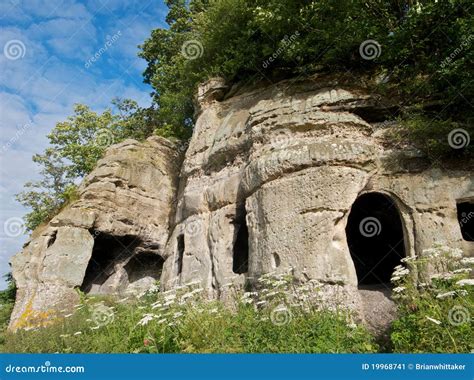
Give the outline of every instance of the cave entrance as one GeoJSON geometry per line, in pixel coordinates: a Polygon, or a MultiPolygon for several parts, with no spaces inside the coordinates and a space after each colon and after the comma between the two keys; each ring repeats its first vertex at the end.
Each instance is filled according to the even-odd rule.
{"type": "Polygon", "coordinates": [[[233,272],[237,274],[242,274],[248,272],[249,249],[248,240],[249,238],[248,229],[246,221],[246,212],[244,207],[236,217],[234,222],[235,228],[235,238],[233,248],[233,272]]]}
{"type": "Polygon", "coordinates": [[[400,260],[405,256],[405,247],[402,221],[398,210],[394,202],[386,195],[379,193],[368,193],[362,195],[354,202],[349,215],[346,230],[347,241],[357,274],[359,285],[390,285],[390,279],[395,266],[400,264],[400,260]]]}
{"type": "Polygon", "coordinates": [[[164,259],[159,255],[153,252],[144,251],[133,256],[124,267],[127,274],[128,281],[131,285],[137,282],[145,282],[154,283],[160,279],[164,263],[164,259]]]}
{"type": "Polygon", "coordinates": [[[133,236],[116,236],[108,234],[94,232],[95,239],[92,254],[86,270],[83,282],[80,288],[84,293],[101,294],[117,294],[127,290],[132,290],[135,288],[139,291],[151,286],[156,281],[160,279],[164,259],[154,252],[144,251],[140,246],[141,240],[133,236]]]}
{"type": "Polygon", "coordinates": [[[463,239],[467,241],[474,242],[474,202],[470,201],[463,202],[457,203],[457,215],[463,239]]]}
{"type": "Polygon", "coordinates": [[[108,293],[102,287],[110,277],[116,273],[121,262],[125,262],[133,253],[139,242],[136,238],[128,236],[120,237],[95,231],[93,235],[95,236],[94,244],[91,258],[88,264],[84,278],[83,283],[80,288],[84,293],[93,293],[97,294],[104,293],[108,293]]]}

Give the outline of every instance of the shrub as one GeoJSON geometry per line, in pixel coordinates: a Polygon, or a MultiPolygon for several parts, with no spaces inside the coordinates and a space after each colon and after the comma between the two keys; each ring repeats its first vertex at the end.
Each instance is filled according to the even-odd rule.
{"type": "Polygon", "coordinates": [[[392,325],[391,339],[396,352],[448,352],[452,353],[461,352],[470,352],[474,347],[474,336],[472,322],[474,312],[473,279],[467,279],[474,263],[473,258],[463,258],[461,251],[438,244],[432,249],[424,251],[421,257],[404,259],[404,265],[396,268],[392,280],[397,287],[393,289],[398,307],[399,317],[392,325]]]}

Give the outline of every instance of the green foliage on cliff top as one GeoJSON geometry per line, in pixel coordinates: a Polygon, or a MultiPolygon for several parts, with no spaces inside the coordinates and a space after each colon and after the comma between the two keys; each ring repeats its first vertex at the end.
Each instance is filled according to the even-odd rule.
{"type": "MultiPolygon", "coordinates": [[[[400,135],[403,139],[417,143],[425,152],[441,155],[454,153],[447,141],[445,126],[448,122],[458,123],[473,137],[472,121],[474,114],[471,100],[474,94],[473,71],[474,54],[472,50],[474,22],[471,9],[474,5],[468,0],[320,0],[316,1],[300,0],[286,1],[274,0],[169,0],[168,29],[156,29],[142,46],[141,56],[149,63],[143,77],[153,86],[159,125],[173,130],[192,125],[193,112],[192,101],[197,83],[212,76],[223,76],[230,82],[248,82],[263,79],[273,82],[284,77],[303,77],[318,72],[352,74],[356,84],[361,73],[373,73],[384,77],[383,82],[371,90],[387,94],[399,104],[406,131],[400,135]],[[367,39],[377,41],[365,53],[370,59],[364,59],[358,49],[367,39]],[[418,123],[409,123],[415,114],[418,123]]],[[[472,151],[472,144],[461,152],[472,151]]]]}

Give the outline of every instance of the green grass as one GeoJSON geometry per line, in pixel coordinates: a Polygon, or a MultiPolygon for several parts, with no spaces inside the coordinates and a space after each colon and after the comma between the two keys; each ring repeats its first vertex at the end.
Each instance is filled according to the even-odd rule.
{"type": "Polygon", "coordinates": [[[474,263],[473,258],[464,258],[459,250],[437,245],[416,259],[408,258],[395,270],[392,280],[395,286],[394,295],[398,308],[398,317],[392,324],[391,341],[380,347],[366,328],[353,322],[353,316],[343,305],[320,303],[321,284],[311,281],[305,284],[296,284],[290,276],[265,275],[259,279],[258,292],[250,293],[235,291],[227,303],[207,299],[205,291],[192,286],[168,292],[151,292],[138,299],[115,299],[83,296],[74,313],[65,316],[48,327],[25,331],[5,332],[12,307],[11,295],[4,297],[0,311],[0,323],[3,328],[0,338],[0,352],[39,353],[250,353],[366,353],[386,351],[413,353],[424,352],[471,352],[474,348],[474,331],[472,324],[474,305],[472,281],[467,278],[474,263]]]}
{"type": "Polygon", "coordinates": [[[267,290],[258,297],[250,293],[236,295],[235,300],[226,305],[221,302],[207,300],[200,289],[183,289],[174,293],[152,293],[140,299],[134,299],[123,302],[103,298],[85,297],[73,315],[67,317],[48,327],[28,331],[20,330],[15,333],[7,333],[1,351],[8,352],[46,353],[51,352],[68,353],[72,352],[135,353],[145,352],[154,353],[244,353],[267,352],[309,353],[376,352],[378,348],[369,332],[364,328],[351,322],[350,314],[343,309],[331,311],[313,307],[306,303],[296,303],[297,299],[289,299],[284,293],[288,290],[283,279],[271,293],[267,290]]]}

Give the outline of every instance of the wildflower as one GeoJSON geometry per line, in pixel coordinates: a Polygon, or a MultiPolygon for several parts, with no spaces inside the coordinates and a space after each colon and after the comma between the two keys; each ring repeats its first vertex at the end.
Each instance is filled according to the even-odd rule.
{"type": "Polygon", "coordinates": [[[474,286],[474,279],[464,279],[456,282],[457,285],[460,286],[466,286],[466,285],[470,286],[474,286]]]}
{"type": "Polygon", "coordinates": [[[453,278],[454,274],[451,272],[444,272],[446,273],[441,273],[435,274],[431,276],[431,279],[435,279],[448,280],[453,278]]]}
{"type": "Polygon", "coordinates": [[[426,316],[426,320],[427,319],[432,322],[438,325],[442,324],[441,323],[441,321],[435,319],[430,317],[426,316]]]}
{"type": "Polygon", "coordinates": [[[461,269],[454,270],[453,273],[455,274],[466,273],[470,273],[471,271],[471,269],[469,268],[459,268],[461,269]]]}
{"type": "Polygon", "coordinates": [[[456,292],[454,291],[450,291],[445,293],[439,294],[436,296],[437,299],[441,299],[445,298],[450,297],[456,294],[456,292]]]}
{"type": "Polygon", "coordinates": [[[466,265],[470,265],[474,264],[474,257],[467,257],[460,260],[460,262],[461,264],[466,265]]]}
{"type": "Polygon", "coordinates": [[[395,293],[399,293],[403,292],[406,288],[402,286],[398,287],[397,287],[393,289],[394,294],[395,293]]]}
{"type": "Polygon", "coordinates": [[[218,309],[216,308],[214,308],[209,311],[211,314],[214,314],[218,312],[218,309]]]}
{"type": "Polygon", "coordinates": [[[461,259],[463,257],[463,253],[461,249],[455,248],[457,249],[452,249],[450,252],[450,256],[453,258],[457,259],[461,259]]]}
{"type": "Polygon", "coordinates": [[[165,296],[165,301],[170,302],[168,301],[172,301],[176,299],[176,294],[172,294],[165,296]]]}
{"type": "Polygon", "coordinates": [[[141,320],[137,323],[137,325],[144,326],[148,324],[148,323],[154,319],[155,315],[151,314],[145,314],[141,320]]]}
{"type": "Polygon", "coordinates": [[[144,346],[148,346],[151,345],[151,341],[150,340],[145,338],[143,341],[144,346]]]}

